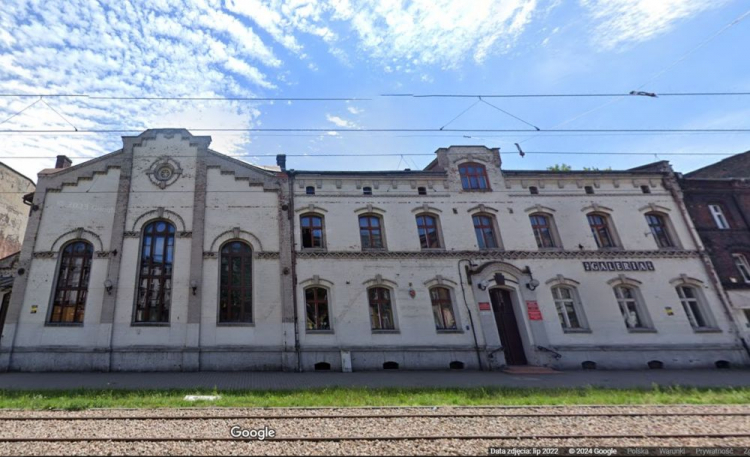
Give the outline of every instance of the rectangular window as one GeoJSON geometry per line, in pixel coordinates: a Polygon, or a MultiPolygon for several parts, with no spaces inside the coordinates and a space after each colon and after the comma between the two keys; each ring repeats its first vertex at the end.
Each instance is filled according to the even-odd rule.
{"type": "Polygon", "coordinates": [[[571,287],[557,286],[552,288],[552,292],[558,316],[564,330],[571,329],[581,329],[585,328],[579,317],[576,304],[577,299],[575,291],[571,287]]]}
{"type": "Polygon", "coordinates": [[[716,224],[719,229],[729,229],[730,227],[728,222],[720,205],[714,204],[710,204],[712,205],[708,205],[710,212],[713,217],[716,224]]]}
{"type": "Polygon", "coordinates": [[[372,215],[359,216],[360,235],[362,248],[363,250],[374,249],[383,249],[384,247],[382,229],[382,222],[379,216],[372,215]]]}
{"type": "Polygon", "coordinates": [[[741,276],[746,283],[750,283],[750,267],[746,258],[743,254],[732,254],[735,264],[741,276]]]}
{"type": "Polygon", "coordinates": [[[76,241],[69,244],[62,250],[60,264],[49,322],[54,323],[77,324],[83,323],[93,251],[93,246],[85,241],[76,241]]]}
{"type": "Polygon", "coordinates": [[[304,215],[300,217],[302,249],[321,249],[325,247],[324,243],[323,228],[323,219],[321,216],[313,215],[304,215]]]}
{"type": "Polygon", "coordinates": [[[479,249],[489,249],[498,248],[497,238],[495,234],[493,217],[485,215],[477,215],[473,217],[473,221],[479,249]]]}
{"type": "Polygon", "coordinates": [[[328,294],[326,289],[319,287],[312,287],[305,290],[306,316],[307,314],[306,325],[307,330],[330,330],[330,324],[328,308],[328,294]]]}
{"type": "Polygon", "coordinates": [[[168,323],[171,300],[175,234],[175,228],[170,222],[158,220],[150,223],[143,229],[143,240],[140,263],[140,271],[134,321],[138,323],[168,323]]]}
{"type": "Polygon", "coordinates": [[[435,323],[437,330],[457,330],[457,324],[455,318],[449,289],[442,287],[436,287],[431,289],[430,290],[430,295],[435,323]]]}
{"type": "Polygon", "coordinates": [[[696,329],[705,328],[709,328],[712,326],[704,307],[699,293],[694,287],[686,286],[678,286],[676,289],[684,310],[692,327],[696,329]]]}
{"type": "Polygon", "coordinates": [[[616,286],[614,290],[625,324],[628,329],[646,329],[650,328],[645,319],[645,317],[636,289],[631,286],[616,286]]]}
{"type": "Polygon", "coordinates": [[[746,327],[750,328],[750,309],[743,309],[746,321],[746,327]]]}
{"type": "Polygon", "coordinates": [[[395,326],[390,295],[390,290],[380,287],[376,287],[368,290],[368,294],[371,320],[371,328],[374,330],[394,330],[395,326]]]}

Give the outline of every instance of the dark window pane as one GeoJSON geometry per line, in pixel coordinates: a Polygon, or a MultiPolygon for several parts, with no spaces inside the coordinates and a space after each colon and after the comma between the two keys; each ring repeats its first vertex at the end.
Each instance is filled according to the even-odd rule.
{"type": "Polygon", "coordinates": [[[233,241],[226,244],[222,250],[221,259],[220,291],[219,298],[219,322],[252,323],[252,250],[247,243],[240,241],[233,241]]]}

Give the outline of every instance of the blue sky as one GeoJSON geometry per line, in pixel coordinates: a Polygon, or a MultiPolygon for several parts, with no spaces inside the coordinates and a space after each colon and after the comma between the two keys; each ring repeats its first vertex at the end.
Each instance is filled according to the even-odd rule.
{"type": "MultiPolygon", "coordinates": [[[[122,0],[117,2],[5,0],[0,15],[0,92],[14,94],[61,93],[105,96],[360,97],[372,100],[344,102],[265,102],[110,100],[49,97],[2,123],[39,99],[0,97],[0,129],[100,129],[173,127],[200,128],[441,128],[477,99],[422,99],[378,97],[385,93],[622,93],[637,89],[655,92],[750,91],[750,18],[725,28],[748,10],[748,3],[738,0],[506,0],[465,2],[442,0],[400,1],[122,0]]],[[[213,149],[229,154],[246,156],[251,163],[272,164],[277,153],[310,155],[288,159],[290,169],[384,169],[423,168],[432,156],[315,158],[320,154],[432,154],[436,148],[457,144],[480,144],[500,148],[506,169],[536,169],[563,162],[578,168],[586,166],[623,168],[668,158],[678,171],[687,171],[722,158],[703,153],[737,153],[750,149],[749,134],[657,135],[609,135],[414,133],[214,133],[213,149]],[[646,156],[536,155],[532,151],[601,151],[654,154],[646,156]],[[528,152],[524,159],[516,153],[516,141],[528,152]],[[658,156],[678,152],[697,154],[690,156],[658,156]]],[[[750,97],[625,97],[621,98],[489,99],[493,104],[541,128],[748,128],[750,97]]],[[[1,135],[3,157],[95,156],[120,148],[120,134],[1,135]]],[[[449,128],[518,129],[529,127],[481,102],[450,124],[449,128]]],[[[0,159],[31,177],[55,159],[0,159]]]]}

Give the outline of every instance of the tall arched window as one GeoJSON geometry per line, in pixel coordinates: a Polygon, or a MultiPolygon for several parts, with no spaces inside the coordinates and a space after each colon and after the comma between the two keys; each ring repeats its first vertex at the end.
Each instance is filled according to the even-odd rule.
{"type": "Polygon", "coordinates": [[[553,232],[552,219],[550,216],[540,213],[530,214],[529,217],[536,242],[539,248],[552,248],[556,247],[555,237],[553,232]]]}
{"type": "Polygon", "coordinates": [[[300,218],[302,249],[321,249],[325,248],[323,221],[323,217],[316,214],[304,214],[300,218]]]}
{"type": "Polygon", "coordinates": [[[645,215],[648,225],[655,240],[659,248],[671,248],[675,247],[675,243],[673,242],[667,222],[666,217],[658,213],[650,212],[645,215]]]}
{"type": "Polygon", "coordinates": [[[489,190],[490,188],[485,166],[477,163],[470,162],[459,165],[459,173],[461,178],[462,188],[465,190],[489,190]]]}
{"type": "Polygon", "coordinates": [[[557,313],[562,327],[564,331],[570,331],[586,329],[587,326],[577,291],[574,287],[562,285],[557,285],[551,289],[557,313]]]}
{"type": "Polygon", "coordinates": [[[433,287],[430,291],[430,295],[435,323],[437,330],[456,330],[457,326],[452,303],[450,290],[444,287],[433,287]]]}
{"type": "Polygon", "coordinates": [[[359,221],[361,244],[363,250],[374,249],[384,249],[382,223],[382,219],[376,215],[371,214],[359,216],[359,221]]]}
{"type": "Polygon", "coordinates": [[[371,320],[371,328],[374,330],[394,330],[395,326],[391,298],[391,290],[381,287],[374,287],[368,290],[368,296],[371,320]]]}
{"type": "Polygon", "coordinates": [[[225,244],[221,250],[219,313],[219,323],[253,323],[252,302],[252,251],[249,245],[242,241],[232,241],[225,244]]]}
{"type": "Polygon", "coordinates": [[[640,329],[650,329],[651,325],[649,316],[642,301],[639,291],[634,287],[626,285],[618,285],[614,287],[614,293],[618,302],[619,307],[626,326],[629,330],[640,329]]]}
{"type": "Polygon", "coordinates": [[[174,252],[175,228],[169,221],[157,220],[146,225],[143,230],[143,236],[135,316],[134,321],[138,323],[168,323],[171,299],[174,252]]]}
{"type": "Polygon", "coordinates": [[[479,214],[472,217],[479,249],[490,249],[499,247],[498,238],[495,229],[494,219],[491,215],[479,214]]]}
{"type": "Polygon", "coordinates": [[[441,248],[439,233],[438,219],[435,216],[427,214],[421,214],[416,216],[416,219],[420,244],[422,249],[430,249],[441,248]]]}
{"type": "Polygon", "coordinates": [[[93,252],[93,246],[85,241],[79,240],[67,244],[62,250],[52,307],[49,317],[49,323],[83,323],[86,300],[93,252]]]}
{"type": "Polygon", "coordinates": [[[616,243],[610,225],[609,218],[606,214],[598,213],[589,213],[587,216],[591,231],[599,248],[609,248],[616,247],[616,243]]]}
{"type": "Polygon", "coordinates": [[[321,287],[310,287],[305,290],[306,318],[306,326],[307,330],[330,330],[330,321],[328,299],[328,290],[321,287]]]}
{"type": "Polygon", "coordinates": [[[689,322],[694,329],[703,329],[715,327],[713,318],[704,301],[702,293],[695,287],[688,285],[681,285],[676,287],[676,290],[689,322]]]}

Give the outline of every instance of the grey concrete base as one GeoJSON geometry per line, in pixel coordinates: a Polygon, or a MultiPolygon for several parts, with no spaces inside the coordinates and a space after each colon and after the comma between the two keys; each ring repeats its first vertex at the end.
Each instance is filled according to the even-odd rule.
{"type": "Polygon", "coordinates": [[[43,372],[48,371],[107,371],[109,364],[109,352],[102,350],[91,350],[72,348],[38,351],[22,350],[18,349],[11,354],[9,371],[43,372]]]}
{"type": "Polygon", "coordinates": [[[583,362],[590,361],[595,362],[597,369],[617,370],[622,369],[646,369],[651,361],[661,361],[665,369],[677,369],[716,368],[716,362],[727,361],[734,367],[747,366],[746,355],[742,349],[738,348],[717,349],[705,348],[697,348],[674,350],[659,348],[634,348],[630,350],[590,350],[560,351],[562,357],[551,362],[549,366],[562,369],[581,369],[583,362]]]}
{"type": "Polygon", "coordinates": [[[283,360],[282,353],[277,351],[232,351],[228,350],[214,351],[203,349],[200,355],[201,365],[201,371],[282,371],[283,365],[283,360]]]}
{"type": "Polygon", "coordinates": [[[353,371],[375,371],[384,369],[384,365],[396,363],[401,370],[445,370],[450,369],[452,363],[461,364],[463,369],[474,370],[479,369],[476,352],[472,350],[407,350],[385,351],[357,351],[353,350],[351,354],[353,371]]]}

